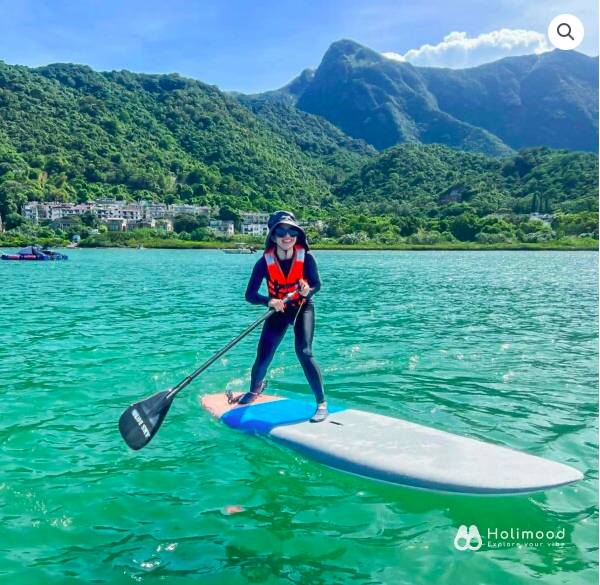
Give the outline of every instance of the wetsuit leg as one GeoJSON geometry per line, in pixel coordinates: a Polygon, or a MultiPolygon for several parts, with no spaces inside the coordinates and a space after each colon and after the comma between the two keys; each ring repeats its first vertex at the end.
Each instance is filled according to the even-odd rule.
{"type": "Polygon", "coordinates": [[[301,308],[294,327],[295,339],[295,350],[310,386],[315,396],[317,403],[325,401],[322,377],[320,369],[314,358],[312,351],[312,346],[315,324],[315,317],[314,306],[311,302],[301,308]]]}
{"type": "Polygon", "coordinates": [[[251,371],[251,391],[259,381],[260,382],[265,378],[268,368],[274,356],[275,352],[285,335],[289,322],[289,317],[284,313],[274,313],[264,323],[258,345],[256,358],[251,371]]]}

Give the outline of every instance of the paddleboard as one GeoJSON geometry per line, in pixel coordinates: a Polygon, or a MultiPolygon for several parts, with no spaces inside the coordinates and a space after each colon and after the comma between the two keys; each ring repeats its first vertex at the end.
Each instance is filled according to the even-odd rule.
{"type": "Polygon", "coordinates": [[[391,417],[355,409],[329,406],[330,416],[325,422],[311,424],[308,420],[315,411],[315,403],[271,395],[261,395],[252,405],[230,405],[224,393],[201,396],[202,407],[230,427],[246,432],[267,435],[276,441],[327,466],[357,475],[394,484],[447,492],[496,495],[525,493],[546,490],[582,479],[582,473],[573,467],[519,451],[391,417]]]}

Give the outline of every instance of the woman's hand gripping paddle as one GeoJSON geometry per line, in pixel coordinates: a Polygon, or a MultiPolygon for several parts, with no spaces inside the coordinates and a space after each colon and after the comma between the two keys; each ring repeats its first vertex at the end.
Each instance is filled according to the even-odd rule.
{"type": "MultiPolygon", "coordinates": [[[[158,431],[170,408],[175,396],[189,384],[213,363],[268,318],[276,310],[270,309],[214,355],[195,371],[171,389],[160,392],[130,406],[124,411],[119,420],[119,430],[124,440],[131,449],[138,450],[147,445],[158,431]]],[[[283,299],[286,303],[290,301],[297,291],[290,293],[283,299]]]]}

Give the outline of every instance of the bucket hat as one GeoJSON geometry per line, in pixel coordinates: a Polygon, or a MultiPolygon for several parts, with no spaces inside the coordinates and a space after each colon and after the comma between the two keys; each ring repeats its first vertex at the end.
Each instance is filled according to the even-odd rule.
{"type": "Polygon", "coordinates": [[[267,224],[269,230],[267,238],[265,242],[265,248],[271,247],[275,243],[272,239],[273,233],[277,226],[283,224],[291,226],[298,230],[299,234],[297,240],[297,244],[302,245],[307,251],[309,248],[304,229],[299,225],[293,213],[288,211],[275,211],[270,217],[267,224]]]}

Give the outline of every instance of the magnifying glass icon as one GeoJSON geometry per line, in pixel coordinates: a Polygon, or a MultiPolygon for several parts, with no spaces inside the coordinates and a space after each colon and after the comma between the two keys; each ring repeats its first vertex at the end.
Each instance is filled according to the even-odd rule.
{"type": "Polygon", "coordinates": [[[574,41],[575,40],[571,33],[571,28],[570,24],[566,23],[562,23],[558,25],[557,29],[557,33],[560,37],[565,38],[569,38],[574,41]],[[566,28],[566,33],[565,31],[566,28]]]}
{"type": "Polygon", "coordinates": [[[550,42],[555,48],[566,51],[575,49],[582,43],[584,36],[584,25],[576,15],[564,13],[556,16],[552,19],[548,25],[547,31],[547,35],[550,42]]]}

